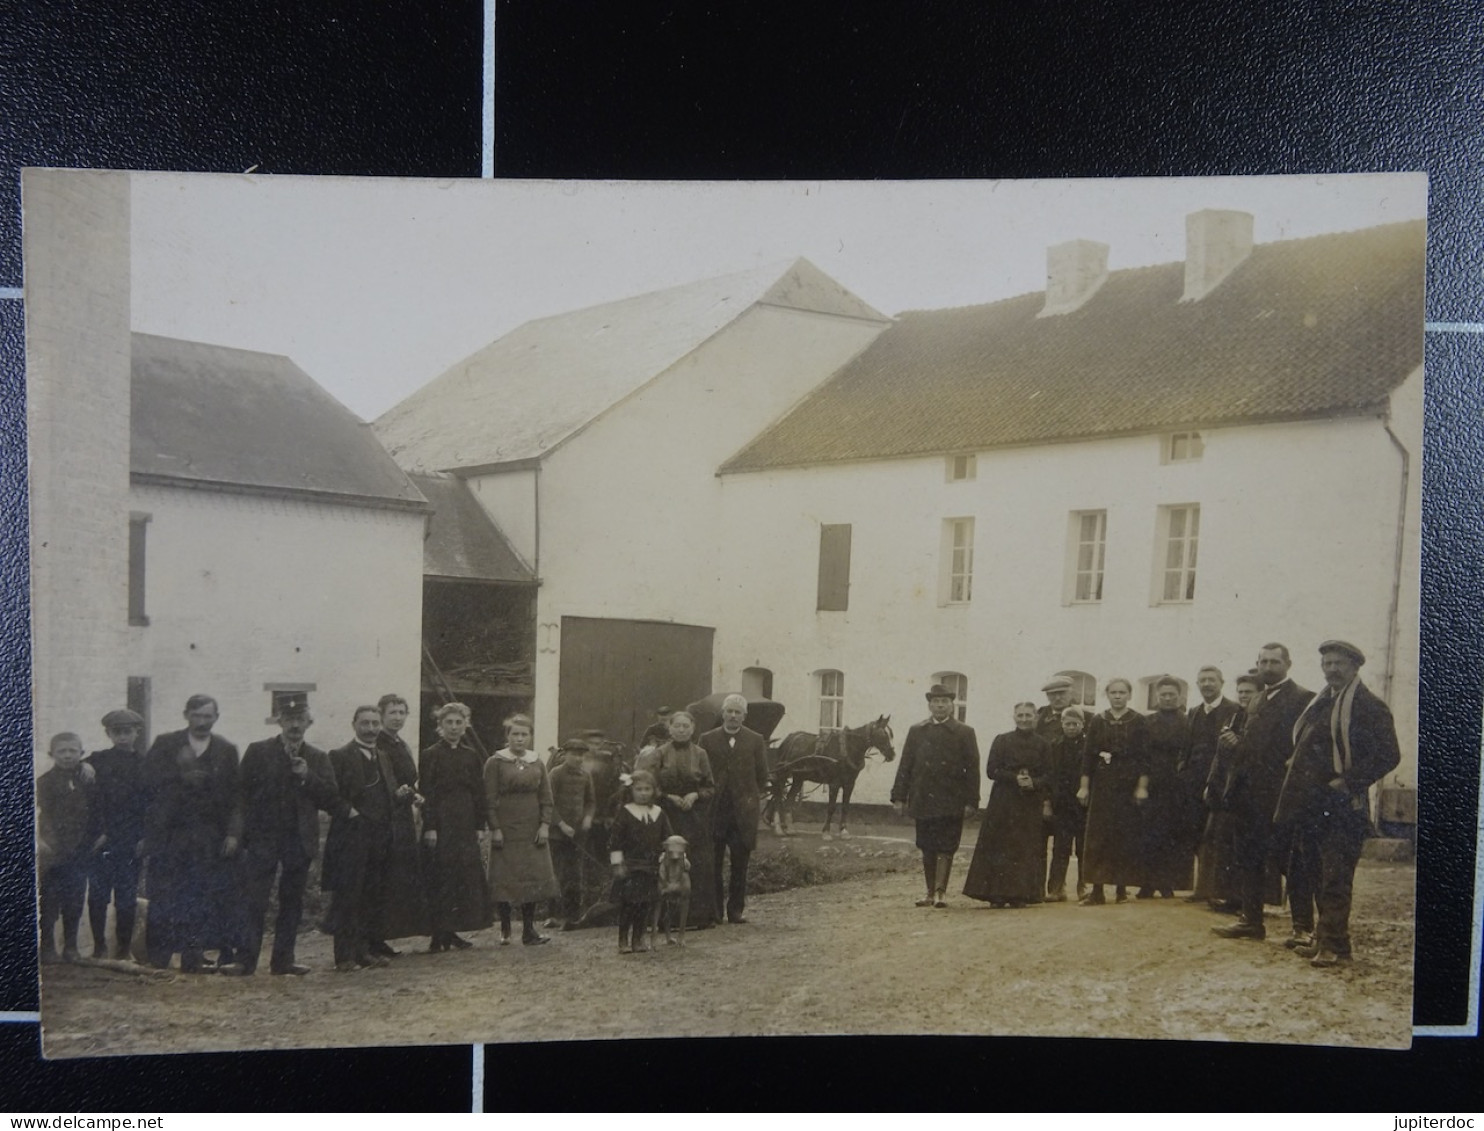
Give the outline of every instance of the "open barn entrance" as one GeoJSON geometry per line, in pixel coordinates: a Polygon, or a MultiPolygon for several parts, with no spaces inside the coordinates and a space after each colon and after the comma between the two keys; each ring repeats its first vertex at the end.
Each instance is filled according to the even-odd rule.
{"type": "Polygon", "coordinates": [[[561,618],[559,728],[562,739],[587,728],[601,728],[607,737],[632,746],[641,737],[658,705],[680,707],[711,692],[714,629],[710,627],[638,620],[567,617],[561,618]]]}

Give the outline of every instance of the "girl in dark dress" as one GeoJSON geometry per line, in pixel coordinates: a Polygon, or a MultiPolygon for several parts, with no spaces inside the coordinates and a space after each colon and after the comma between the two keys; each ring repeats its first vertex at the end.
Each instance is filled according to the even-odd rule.
{"type": "Polygon", "coordinates": [[[1120,677],[1110,680],[1104,688],[1110,708],[1091,719],[1086,755],[1077,799],[1089,806],[1085,841],[1087,862],[1084,878],[1092,888],[1080,903],[1085,906],[1105,903],[1104,884],[1114,883],[1117,902],[1127,902],[1127,885],[1140,882],[1142,867],[1142,807],[1148,800],[1148,768],[1144,717],[1127,707],[1132,690],[1129,681],[1120,677]]]}
{"type": "Polygon", "coordinates": [[[425,800],[423,838],[431,900],[431,952],[468,948],[474,945],[455,932],[487,929],[493,922],[480,847],[489,827],[483,776],[483,760],[477,751],[463,741],[471,716],[466,705],[450,702],[435,712],[440,739],[420,755],[419,777],[425,800]]]}
{"type": "Polygon", "coordinates": [[[996,906],[1022,907],[1041,900],[1045,863],[1044,820],[1049,814],[1050,750],[1045,740],[1036,731],[1036,705],[1026,702],[1014,707],[1015,730],[994,737],[985,768],[992,785],[963,894],[996,906]]]}
{"type": "Polygon", "coordinates": [[[656,779],[649,771],[636,770],[630,785],[632,800],[620,806],[613,827],[610,842],[610,860],[614,876],[612,899],[619,904],[619,953],[647,951],[646,932],[652,909],[658,898],[658,871],[665,840],[673,834],[665,811],[654,803],[656,779]]]}

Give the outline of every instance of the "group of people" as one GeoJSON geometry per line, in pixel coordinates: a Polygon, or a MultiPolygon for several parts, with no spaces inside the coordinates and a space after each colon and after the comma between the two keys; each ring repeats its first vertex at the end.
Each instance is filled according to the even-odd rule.
{"type": "MultiPolygon", "coordinates": [[[[1073,684],[1063,676],[1045,683],[1046,705],[1021,702],[1014,707],[1015,729],[994,737],[984,767],[993,784],[963,891],[972,898],[1007,907],[1067,900],[1066,879],[1071,855],[1078,857],[1077,896],[1084,906],[1104,905],[1111,884],[1115,900],[1173,898],[1177,891],[1238,918],[1212,930],[1225,939],[1264,939],[1264,905],[1281,903],[1284,877],[1291,914],[1290,949],[1320,968],[1351,962],[1350,917],[1354,874],[1369,827],[1369,788],[1400,763],[1399,747],[1390,710],[1359,678],[1364,652],[1347,641],[1329,640],[1318,646],[1325,687],[1317,696],[1290,680],[1290,651],[1276,642],[1261,647],[1255,667],[1236,679],[1237,702],[1225,698],[1223,672],[1209,665],[1195,676],[1202,701],[1185,710],[1180,680],[1167,676],[1155,682],[1156,709],[1146,716],[1128,706],[1133,685],[1119,677],[1105,683],[1106,710],[1095,713],[1072,704],[1073,684]]],[[[908,731],[891,797],[896,808],[914,817],[926,888],[917,906],[945,908],[950,873],[965,819],[977,810],[981,794],[977,735],[954,717],[954,694],[937,684],[926,693],[931,717],[908,731]]]]}
{"type": "MultiPolygon", "coordinates": [[[[185,704],[186,728],[160,735],[142,756],[136,751],[145,720],[129,709],[110,711],[102,721],[111,746],[87,756],[76,732],[53,735],[47,748],[53,765],[37,782],[40,961],[44,964],[81,959],[78,938],[86,901],[96,960],[107,959],[107,909],[115,908],[115,961],[130,958],[142,871],[147,867],[149,901],[142,950],[149,965],[240,976],[256,973],[275,886],[277,909],[269,969],[275,975],[305,975],[295,950],[311,864],[320,854],[320,812],[329,814],[320,885],[331,897],[321,926],[333,934],[336,971],[388,965],[399,953],[388,940],[427,934],[431,953],[473,946],[461,933],[500,925],[500,943],[511,943],[513,908],[520,908],[524,945],[548,943],[535,922],[538,905],[549,904],[569,927],[577,920],[599,799],[584,761],[589,744],[571,739],[545,764],[533,748],[531,719],[520,713],[504,721],[505,745],[486,759],[470,740],[468,707],[450,702],[435,710],[438,739],[415,756],[400,734],[410,714],[407,700],[395,694],[353,711],[351,741],[327,752],[305,741],[313,719],[303,696],[285,696],[277,711],[278,734],[238,750],[214,731],[220,712],[214,698],[197,694],[185,704]],[[58,917],[63,929],[60,955],[54,942],[58,917]]],[[[683,837],[695,860],[683,878],[694,885],[692,927],[745,922],[746,875],[767,778],[766,742],[742,725],[747,701],[735,695],[724,703],[722,725],[696,739],[694,718],[683,710],[669,715],[665,740],[644,747],[612,813],[608,852],[623,951],[644,950],[643,931],[659,896],[659,864],[668,838],[683,837]],[[722,884],[726,855],[731,857],[730,884],[722,884]]]]}

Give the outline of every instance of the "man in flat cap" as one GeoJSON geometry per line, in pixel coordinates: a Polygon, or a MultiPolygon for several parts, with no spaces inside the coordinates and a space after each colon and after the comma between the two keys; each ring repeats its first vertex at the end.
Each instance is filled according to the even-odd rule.
{"type": "Polygon", "coordinates": [[[1369,826],[1369,787],[1398,765],[1401,756],[1393,719],[1387,704],[1363,686],[1358,673],[1366,658],[1359,648],[1343,640],[1328,640],[1318,647],[1326,687],[1307,707],[1296,724],[1293,757],[1280,794],[1275,819],[1279,826],[1292,825],[1297,838],[1306,838],[1317,855],[1318,871],[1316,891],[1318,912],[1314,943],[1295,950],[1318,968],[1346,965],[1352,960],[1349,929],[1354,873],[1369,826]]]}
{"type": "Polygon", "coordinates": [[[909,728],[890,798],[897,812],[910,814],[916,822],[916,842],[921,852],[927,895],[916,902],[919,907],[946,908],[946,893],[954,855],[960,845],[963,822],[977,810],[980,797],[980,763],[975,730],[953,718],[955,695],[945,685],[934,684],[926,694],[931,717],[909,728]]]}
{"type": "Polygon", "coordinates": [[[310,863],[319,853],[319,809],[336,815],[349,809],[339,795],[327,753],[305,742],[306,731],[313,724],[306,697],[296,694],[280,703],[277,736],[250,744],[243,753],[238,779],[242,823],[241,856],[245,902],[236,962],[221,968],[223,975],[251,975],[256,971],[262,946],[265,919],[276,877],[278,882],[278,907],[270,968],[275,975],[304,975],[310,968],[296,963],[295,946],[310,863]]]}
{"type": "Polygon", "coordinates": [[[1062,720],[1066,708],[1072,705],[1073,685],[1070,677],[1059,675],[1051,678],[1040,688],[1047,698],[1047,704],[1038,708],[1035,731],[1050,744],[1055,744],[1063,735],[1062,720]]]}
{"type": "Polygon", "coordinates": [[[110,898],[115,907],[115,959],[128,959],[136,918],[138,884],[143,843],[146,799],[142,759],[137,746],[145,720],[131,709],[116,709],[103,716],[102,725],[112,746],[89,754],[87,761],[95,773],[95,790],[90,814],[91,858],[88,879],[88,913],[93,941],[93,959],[107,958],[106,927],[110,898]]]}

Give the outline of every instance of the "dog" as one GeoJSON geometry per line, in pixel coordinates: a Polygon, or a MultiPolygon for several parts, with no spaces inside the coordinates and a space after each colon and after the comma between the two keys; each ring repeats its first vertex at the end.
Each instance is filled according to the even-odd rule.
{"type": "Polygon", "coordinates": [[[684,946],[688,919],[691,889],[690,870],[691,866],[687,853],[688,842],[683,836],[675,835],[664,840],[664,851],[660,858],[658,875],[659,897],[655,915],[650,924],[651,948],[654,944],[659,919],[664,918],[666,944],[684,946]],[[675,933],[678,925],[678,939],[675,933]]]}

